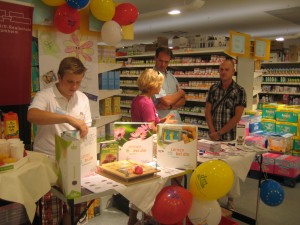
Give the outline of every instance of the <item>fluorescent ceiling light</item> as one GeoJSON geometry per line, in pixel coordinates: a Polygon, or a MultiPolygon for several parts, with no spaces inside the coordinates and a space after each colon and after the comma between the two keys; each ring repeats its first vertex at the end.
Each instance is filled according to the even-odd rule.
{"type": "Polygon", "coordinates": [[[177,10],[172,10],[167,13],[170,15],[177,15],[181,13],[181,11],[177,10]]]}
{"type": "Polygon", "coordinates": [[[284,37],[279,37],[274,40],[278,41],[284,41],[284,37]]]}

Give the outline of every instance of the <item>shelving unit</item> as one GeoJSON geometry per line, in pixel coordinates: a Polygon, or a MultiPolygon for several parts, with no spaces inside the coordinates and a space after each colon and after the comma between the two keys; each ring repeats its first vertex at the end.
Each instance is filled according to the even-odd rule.
{"type": "MultiPolygon", "coordinates": [[[[218,69],[220,64],[221,59],[230,57],[225,52],[225,48],[206,48],[202,49],[195,49],[187,51],[179,50],[173,50],[174,58],[170,63],[168,69],[172,71],[174,75],[177,79],[181,88],[186,92],[186,105],[179,110],[183,122],[195,124],[199,127],[199,136],[203,137],[207,136],[208,127],[206,123],[204,112],[205,105],[207,94],[209,87],[219,79],[218,69]]],[[[125,120],[130,116],[130,105],[132,100],[138,93],[138,88],[136,84],[137,77],[145,69],[154,67],[154,52],[150,52],[142,55],[133,55],[116,57],[117,61],[123,64],[120,77],[120,86],[123,91],[121,95],[121,111],[125,120]]]]}
{"type": "MultiPolygon", "coordinates": [[[[218,71],[221,60],[225,58],[231,58],[226,52],[226,48],[204,48],[200,49],[180,50],[173,50],[174,58],[170,63],[168,69],[172,71],[174,75],[177,79],[181,88],[186,91],[186,105],[179,110],[183,122],[195,124],[199,126],[199,137],[203,137],[207,136],[208,126],[207,126],[204,113],[207,94],[209,89],[212,84],[218,81],[219,77],[219,73],[218,71]]],[[[122,64],[120,77],[121,81],[120,85],[122,89],[121,100],[122,101],[121,110],[124,120],[130,119],[130,105],[132,100],[138,93],[138,88],[136,84],[137,77],[145,68],[154,68],[154,52],[150,52],[142,55],[137,55],[121,56],[116,58],[117,62],[122,64]]],[[[260,86],[262,71],[254,71],[254,59],[239,59],[236,68],[238,76],[237,82],[246,89],[247,96],[247,108],[253,109],[253,105],[257,101],[254,99],[260,91],[261,92],[260,86]],[[253,88],[255,83],[255,88],[253,88]]]]}
{"type": "Polygon", "coordinates": [[[263,69],[262,80],[262,90],[259,94],[259,99],[261,103],[274,102],[289,104],[298,105],[300,104],[300,62],[265,62],[261,64],[263,69]]]}
{"type": "MultiPolygon", "coordinates": [[[[94,118],[92,122],[92,126],[99,127],[103,126],[108,125],[113,122],[120,119],[123,116],[120,114],[118,115],[101,116],[98,118],[94,118]]],[[[98,73],[101,73],[109,71],[114,70],[121,68],[122,64],[116,63],[99,63],[98,66],[98,73]]],[[[111,97],[116,95],[120,95],[122,92],[122,90],[121,89],[115,89],[111,90],[99,90],[98,95],[98,99],[99,101],[103,99],[111,97]]]]}

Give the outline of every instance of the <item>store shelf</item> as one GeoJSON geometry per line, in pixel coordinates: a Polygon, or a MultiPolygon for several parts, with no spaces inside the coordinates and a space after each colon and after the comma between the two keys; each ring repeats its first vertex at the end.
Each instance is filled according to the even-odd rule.
{"type": "Polygon", "coordinates": [[[209,87],[205,88],[201,87],[192,87],[184,86],[180,86],[181,89],[185,89],[196,90],[203,90],[208,91],[209,89],[209,87]]]}
{"type": "Polygon", "coordinates": [[[203,117],[206,115],[203,113],[191,112],[183,111],[179,111],[180,114],[191,115],[197,116],[201,116],[203,117]]]}
{"type": "Polygon", "coordinates": [[[115,95],[119,95],[123,92],[122,91],[121,89],[116,89],[114,90],[99,90],[98,94],[99,96],[99,100],[105,99],[106,98],[111,97],[115,95]]]}
{"type": "Polygon", "coordinates": [[[300,74],[263,74],[263,77],[268,77],[266,76],[270,77],[268,76],[275,77],[300,77],[300,74]]]}
{"type": "Polygon", "coordinates": [[[300,95],[300,93],[296,92],[298,93],[292,92],[267,92],[263,91],[259,93],[262,94],[266,94],[281,95],[287,94],[292,95],[300,95]]]}
{"type": "Polygon", "coordinates": [[[138,87],[137,84],[120,84],[120,87],[138,87]]]}
{"type": "Polygon", "coordinates": [[[125,74],[127,75],[121,74],[120,77],[123,78],[137,78],[140,76],[138,75],[134,75],[128,74],[130,75],[125,74]]]}
{"type": "Polygon", "coordinates": [[[189,74],[187,75],[174,75],[177,79],[184,78],[184,79],[189,78],[196,78],[196,79],[200,78],[204,79],[213,78],[219,79],[219,75],[212,75],[208,74],[204,75],[195,75],[197,74],[193,75],[189,74]]]}
{"type": "Polygon", "coordinates": [[[206,102],[206,99],[186,99],[186,101],[195,102],[206,102]]]}
{"type": "Polygon", "coordinates": [[[300,83],[292,82],[262,82],[262,84],[266,84],[279,85],[300,85],[300,83]]]}
{"type": "Polygon", "coordinates": [[[129,105],[121,104],[120,107],[123,108],[131,108],[131,105],[129,105]]]}
{"type": "Polygon", "coordinates": [[[104,116],[100,116],[100,118],[94,119],[92,122],[92,126],[96,127],[100,127],[113,122],[120,119],[122,117],[119,113],[119,115],[114,115],[104,116]]]}
{"type": "Polygon", "coordinates": [[[98,66],[98,73],[101,73],[109,71],[118,69],[122,67],[122,63],[99,63],[98,66]]]}

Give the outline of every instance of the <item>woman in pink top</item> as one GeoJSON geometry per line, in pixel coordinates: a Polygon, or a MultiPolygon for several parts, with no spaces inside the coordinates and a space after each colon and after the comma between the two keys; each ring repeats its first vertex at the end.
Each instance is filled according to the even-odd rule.
{"type": "MultiPolygon", "coordinates": [[[[163,74],[153,69],[146,69],[139,77],[137,80],[137,84],[139,89],[141,93],[134,98],[131,105],[131,118],[133,122],[153,122],[153,131],[156,132],[156,125],[163,122],[170,123],[175,123],[178,121],[171,119],[175,116],[172,114],[167,115],[166,117],[161,119],[159,118],[154,104],[151,97],[156,94],[160,92],[164,78],[163,74]]],[[[128,225],[132,225],[137,224],[138,221],[137,216],[138,210],[134,204],[130,204],[128,225]]]]}
{"type": "Polygon", "coordinates": [[[131,118],[133,122],[153,122],[154,127],[153,128],[155,132],[157,123],[176,123],[176,120],[173,120],[174,116],[173,114],[170,114],[165,117],[161,119],[159,118],[154,104],[151,97],[154,95],[159,93],[161,89],[164,77],[161,73],[153,69],[146,69],[139,77],[137,80],[137,84],[139,89],[141,93],[133,99],[131,106],[131,118]]]}

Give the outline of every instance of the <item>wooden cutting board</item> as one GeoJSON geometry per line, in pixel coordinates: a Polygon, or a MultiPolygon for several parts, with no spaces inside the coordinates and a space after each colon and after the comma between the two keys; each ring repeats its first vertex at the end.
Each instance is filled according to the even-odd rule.
{"type": "Polygon", "coordinates": [[[118,161],[101,165],[99,170],[102,170],[102,173],[111,175],[116,177],[117,178],[127,182],[131,182],[131,181],[155,176],[155,172],[156,173],[161,171],[151,166],[131,160],[120,160],[122,161],[118,161]],[[134,167],[138,165],[143,168],[143,174],[135,174],[134,171],[134,167]]]}

